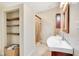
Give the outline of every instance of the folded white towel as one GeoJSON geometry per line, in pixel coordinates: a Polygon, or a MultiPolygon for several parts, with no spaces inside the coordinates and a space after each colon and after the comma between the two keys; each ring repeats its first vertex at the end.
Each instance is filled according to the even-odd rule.
{"type": "Polygon", "coordinates": [[[9,47],[8,46],[7,50],[11,50],[16,48],[17,46],[18,45],[13,45],[9,47]]]}

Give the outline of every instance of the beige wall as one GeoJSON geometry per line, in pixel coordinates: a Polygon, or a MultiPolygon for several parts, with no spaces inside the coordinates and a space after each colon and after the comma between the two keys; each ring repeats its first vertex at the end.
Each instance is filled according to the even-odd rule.
{"type": "Polygon", "coordinates": [[[2,47],[2,43],[3,45],[2,40],[2,13],[0,8],[0,55],[4,55],[3,54],[2,50],[3,52],[2,47]]]}
{"type": "Polygon", "coordinates": [[[71,40],[70,38],[71,45],[74,47],[75,52],[74,53],[75,55],[79,55],[79,3],[77,4],[71,4],[70,7],[70,34],[69,32],[70,35],[71,40]]]}
{"type": "Polygon", "coordinates": [[[0,55],[4,55],[4,45],[6,45],[6,42],[3,41],[6,40],[6,34],[5,36],[6,30],[4,29],[6,29],[4,25],[5,25],[5,21],[3,15],[4,17],[4,13],[3,10],[4,6],[2,5],[0,5],[0,55]]]}
{"type": "Polygon", "coordinates": [[[60,11],[58,7],[54,7],[56,8],[49,9],[49,10],[37,13],[38,16],[42,18],[41,20],[42,22],[42,30],[41,35],[44,42],[48,39],[47,38],[55,34],[55,29],[56,31],[55,26],[56,22],[55,24],[56,17],[55,19],[56,12],[57,13],[61,12],[60,11]]]}
{"type": "Polygon", "coordinates": [[[24,10],[23,8],[24,12],[23,17],[24,18],[23,23],[24,27],[23,25],[23,31],[24,35],[23,33],[24,40],[23,44],[24,42],[24,55],[26,56],[27,55],[31,55],[31,54],[35,48],[35,24],[34,17],[34,13],[31,7],[30,7],[25,4],[24,5],[24,10]]]}

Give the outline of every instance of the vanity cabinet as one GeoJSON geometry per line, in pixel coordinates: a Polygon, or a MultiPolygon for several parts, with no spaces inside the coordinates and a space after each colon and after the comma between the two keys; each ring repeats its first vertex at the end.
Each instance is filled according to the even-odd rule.
{"type": "Polygon", "coordinates": [[[66,53],[62,52],[52,51],[51,54],[51,56],[73,56],[73,54],[66,53]]]}

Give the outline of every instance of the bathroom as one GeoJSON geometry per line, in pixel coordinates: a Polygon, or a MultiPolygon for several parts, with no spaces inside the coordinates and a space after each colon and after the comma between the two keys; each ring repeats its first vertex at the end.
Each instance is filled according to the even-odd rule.
{"type": "MultiPolygon", "coordinates": [[[[47,49],[48,51],[47,55],[48,54],[49,56],[53,55],[51,56],[75,56],[75,55],[77,56],[79,52],[78,53],[78,49],[79,49],[77,45],[79,44],[78,41],[78,37],[79,39],[78,34],[78,23],[79,25],[78,20],[78,9],[79,11],[78,6],[79,6],[78,3],[73,3],[75,2],[71,3],[73,2],[69,3],[66,3],[56,4],[56,6],[52,8],[45,11],[38,12],[36,15],[38,15],[41,19],[41,26],[42,24],[41,29],[40,33],[41,31],[40,37],[41,35],[41,39],[38,40],[41,40],[37,42],[39,43],[35,45],[39,46],[43,45],[41,44],[48,46],[46,51],[46,46],[44,50],[46,52],[43,54],[46,54],[47,49]],[[58,18],[58,23],[57,20],[57,16],[58,18]],[[77,20],[74,20],[75,19],[77,20]],[[61,42],[62,41],[64,42],[61,42]]],[[[37,50],[40,51],[42,50],[37,50]]],[[[41,54],[40,52],[39,54],[41,54]]]]}
{"type": "MultiPolygon", "coordinates": [[[[79,14],[78,12],[79,8],[79,3],[73,2],[62,2],[64,3],[60,2],[29,2],[23,3],[17,2],[19,3],[15,2],[4,2],[2,3],[1,1],[0,6],[0,20],[1,18],[0,24],[1,22],[0,28],[1,26],[0,32],[1,36],[0,37],[1,38],[0,41],[0,55],[7,56],[12,56],[12,53],[11,52],[7,53],[7,46],[9,46],[13,45],[12,47],[13,49],[13,46],[18,45],[19,49],[17,47],[18,52],[16,53],[20,54],[17,56],[79,56],[79,45],[78,47],[79,43],[77,42],[79,42],[78,38],[79,38],[78,34],[79,24],[78,16],[79,14]]],[[[14,53],[14,54],[13,57],[14,56],[18,55],[14,53]]],[[[9,49],[11,49],[10,47],[9,49]]]]}

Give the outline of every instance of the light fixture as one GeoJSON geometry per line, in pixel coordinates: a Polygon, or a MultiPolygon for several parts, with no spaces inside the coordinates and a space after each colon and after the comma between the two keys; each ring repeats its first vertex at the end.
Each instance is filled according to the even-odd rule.
{"type": "Polygon", "coordinates": [[[60,8],[65,8],[68,3],[69,2],[61,2],[60,4],[60,8]]]}
{"type": "Polygon", "coordinates": [[[60,4],[60,8],[64,8],[63,7],[65,3],[66,2],[61,2],[60,4]]]}
{"type": "Polygon", "coordinates": [[[60,4],[60,8],[64,11],[63,12],[65,11],[68,4],[68,2],[61,2],[60,4]]]}
{"type": "Polygon", "coordinates": [[[67,1],[64,5],[63,10],[64,11],[65,10],[68,3],[67,1]]]}

